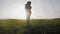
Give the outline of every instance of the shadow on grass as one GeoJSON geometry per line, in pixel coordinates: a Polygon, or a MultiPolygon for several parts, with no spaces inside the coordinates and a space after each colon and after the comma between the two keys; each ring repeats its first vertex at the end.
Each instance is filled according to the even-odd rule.
{"type": "Polygon", "coordinates": [[[60,25],[56,24],[58,25],[48,24],[44,24],[46,25],[38,26],[28,26],[30,27],[26,26],[26,31],[25,29],[24,34],[60,34],[60,25]]]}
{"type": "Polygon", "coordinates": [[[8,29],[5,27],[0,27],[0,34],[56,34],[60,34],[60,25],[59,24],[55,25],[51,24],[46,24],[44,25],[43,25],[39,26],[41,25],[35,26],[31,26],[33,25],[27,26],[25,26],[23,30],[25,30],[21,33],[21,29],[19,28],[8,28],[8,29]]]}

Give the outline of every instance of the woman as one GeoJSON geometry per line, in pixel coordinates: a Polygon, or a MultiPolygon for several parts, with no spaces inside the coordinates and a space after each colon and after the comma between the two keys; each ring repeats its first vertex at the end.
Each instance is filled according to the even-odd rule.
{"type": "Polygon", "coordinates": [[[31,14],[31,7],[32,9],[31,5],[31,1],[28,1],[26,5],[25,3],[25,7],[27,19],[27,23],[29,23],[31,14]]]}

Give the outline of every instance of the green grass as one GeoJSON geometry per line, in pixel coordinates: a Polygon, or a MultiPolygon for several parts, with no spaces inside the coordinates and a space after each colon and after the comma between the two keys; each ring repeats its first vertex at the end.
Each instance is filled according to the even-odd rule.
{"type": "MultiPolygon", "coordinates": [[[[34,34],[35,31],[35,34],[39,34],[38,33],[42,34],[45,33],[43,34],[51,33],[52,34],[52,32],[57,33],[60,31],[59,28],[60,30],[60,18],[56,18],[58,19],[49,19],[51,20],[47,19],[36,19],[30,20],[30,26],[31,32],[30,33],[34,34]]],[[[29,29],[28,31],[28,27],[26,21],[27,20],[14,19],[9,19],[7,20],[0,20],[0,34],[19,34],[28,33],[29,29]]]]}

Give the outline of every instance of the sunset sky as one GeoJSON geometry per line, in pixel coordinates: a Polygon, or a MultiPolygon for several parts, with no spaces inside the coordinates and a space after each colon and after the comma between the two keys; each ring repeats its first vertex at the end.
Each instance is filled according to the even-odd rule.
{"type": "MultiPolygon", "coordinates": [[[[32,2],[31,7],[32,5],[32,9],[31,12],[32,10],[31,19],[45,19],[56,18],[60,18],[60,0],[30,0],[32,2]]],[[[25,6],[26,2],[29,1],[29,0],[0,0],[0,19],[26,19],[26,15],[25,6]]]]}

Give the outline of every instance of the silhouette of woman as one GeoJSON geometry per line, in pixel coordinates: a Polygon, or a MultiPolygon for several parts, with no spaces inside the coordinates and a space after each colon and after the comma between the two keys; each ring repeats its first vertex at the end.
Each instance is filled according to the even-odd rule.
{"type": "Polygon", "coordinates": [[[26,5],[25,3],[25,7],[27,19],[27,23],[29,23],[31,14],[31,7],[32,9],[31,5],[31,1],[28,1],[26,5]]]}

